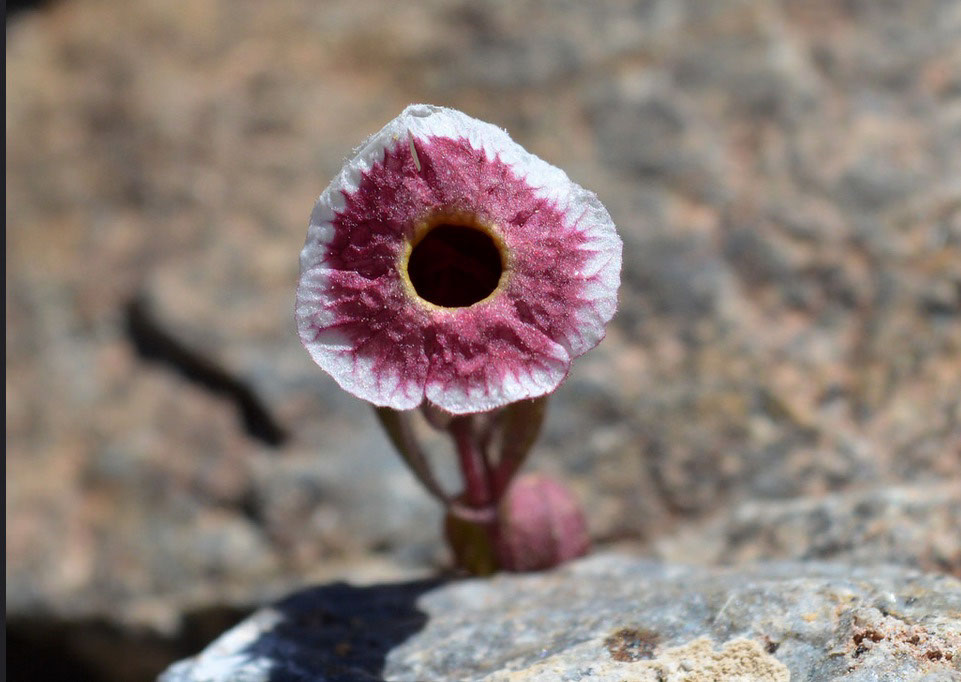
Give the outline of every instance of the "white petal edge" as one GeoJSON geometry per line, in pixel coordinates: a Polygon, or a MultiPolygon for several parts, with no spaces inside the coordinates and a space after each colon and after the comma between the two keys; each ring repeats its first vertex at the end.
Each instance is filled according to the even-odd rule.
{"type": "Polygon", "coordinates": [[[438,407],[452,414],[467,414],[491,410],[519,400],[534,398],[551,393],[567,376],[570,366],[570,356],[561,344],[552,343],[552,354],[543,359],[544,366],[525,367],[525,371],[518,375],[506,374],[502,380],[497,382],[486,381],[469,386],[465,389],[449,386],[431,380],[429,371],[426,386],[426,396],[429,401],[438,407]]]}
{"type": "Polygon", "coordinates": [[[572,182],[566,173],[516,144],[505,130],[452,109],[426,104],[413,104],[356,148],[355,153],[316,201],[300,259],[301,273],[295,313],[302,342],[316,363],[332,375],[342,388],[374,404],[401,409],[416,407],[425,397],[449,412],[460,413],[489,409],[521,399],[540,396],[553,390],[566,376],[570,360],[593,348],[604,336],[606,326],[616,310],[623,248],[610,215],[595,194],[572,182]],[[331,335],[323,334],[324,341],[307,339],[307,333],[326,317],[319,299],[327,280],[322,266],[333,231],[332,221],[345,206],[344,195],[358,191],[363,175],[384,160],[385,152],[410,137],[423,138],[436,136],[467,140],[471,146],[508,165],[512,171],[534,189],[536,195],[555,204],[571,220],[571,226],[589,238],[583,248],[592,252],[581,274],[591,309],[575,311],[579,326],[576,335],[555,340],[569,358],[562,372],[552,371],[541,380],[531,375],[531,380],[477,390],[487,395],[452,395],[445,399],[438,385],[422,387],[423,395],[393,386],[391,391],[383,390],[384,382],[375,382],[359,358],[348,357],[343,339],[328,346],[331,335]]]}

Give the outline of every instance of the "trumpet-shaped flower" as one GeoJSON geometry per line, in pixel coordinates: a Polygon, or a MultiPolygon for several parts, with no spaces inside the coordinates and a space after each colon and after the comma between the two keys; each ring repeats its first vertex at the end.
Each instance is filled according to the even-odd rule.
{"type": "Polygon", "coordinates": [[[319,198],[312,213],[302,260],[295,315],[301,340],[313,359],[347,391],[378,406],[405,411],[427,401],[452,414],[476,413],[552,392],[566,376],[572,359],[597,345],[615,311],[622,247],[609,214],[594,194],[573,183],[565,173],[524,150],[501,129],[451,109],[414,104],[366,141],[319,198]]]}

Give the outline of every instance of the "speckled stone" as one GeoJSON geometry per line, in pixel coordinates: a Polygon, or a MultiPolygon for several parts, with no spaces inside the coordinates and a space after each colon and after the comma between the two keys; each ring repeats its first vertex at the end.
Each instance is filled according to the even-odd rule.
{"type": "Polygon", "coordinates": [[[161,677],[161,682],[291,682],[377,679],[415,681],[456,679],[488,682],[565,680],[618,681],[733,679],[738,674],[749,680],[792,681],[843,680],[853,682],[886,679],[954,679],[961,674],[961,581],[892,566],[860,566],[824,563],[769,563],[742,569],[707,569],[608,555],[580,560],[552,573],[436,584],[421,582],[358,588],[337,584],[306,590],[253,615],[195,657],[176,664],[161,677]]]}
{"type": "MultiPolygon", "coordinates": [[[[565,481],[583,501],[594,546],[621,543],[653,555],[694,533],[689,561],[839,560],[868,565],[884,560],[959,576],[955,494],[944,489],[961,478],[961,4],[949,1],[643,0],[616,2],[305,0],[248,1],[58,0],[7,17],[7,614],[13,629],[36,620],[57,625],[32,642],[42,650],[51,642],[109,682],[150,679],[173,654],[183,656],[207,642],[184,630],[185,616],[230,604],[265,604],[303,583],[410,579],[445,566],[440,512],[391,452],[368,408],[341,391],[307,357],[294,333],[293,296],[310,207],[356,144],[415,100],[451,106],[508,129],[514,139],[600,195],[626,243],[619,311],[603,344],[577,362],[556,395],[528,467],[565,481]],[[157,326],[257,397],[286,439],[258,436],[237,401],[139,353],[130,332],[129,303],[142,300],[157,326]],[[125,656],[137,674],[118,667],[116,652],[145,630],[162,643],[153,656],[125,656]],[[90,620],[109,624],[110,644],[87,646],[90,620]]],[[[452,487],[450,450],[436,449],[436,459],[452,487]]]]}
{"type": "Polygon", "coordinates": [[[694,525],[659,539],[656,544],[658,556],[666,560],[711,564],[743,564],[761,560],[824,560],[843,561],[856,565],[879,563],[900,564],[961,577],[961,483],[948,481],[944,483],[859,490],[817,497],[778,501],[751,501],[737,505],[705,523],[694,525]]]}

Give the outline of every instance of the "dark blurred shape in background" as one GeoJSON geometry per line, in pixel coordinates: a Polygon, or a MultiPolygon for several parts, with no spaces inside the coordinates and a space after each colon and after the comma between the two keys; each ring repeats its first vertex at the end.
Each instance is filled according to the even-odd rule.
{"type": "Polygon", "coordinates": [[[15,17],[24,10],[37,9],[43,8],[55,0],[12,0],[6,3],[5,10],[5,21],[9,22],[9,20],[15,17]]]}

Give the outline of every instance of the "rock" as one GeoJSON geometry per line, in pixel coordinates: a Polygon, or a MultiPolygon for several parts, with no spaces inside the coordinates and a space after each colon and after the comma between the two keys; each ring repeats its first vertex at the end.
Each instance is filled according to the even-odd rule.
{"type": "MultiPolygon", "coordinates": [[[[508,3],[279,0],[268,5],[197,0],[187,8],[155,1],[61,0],[10,15],[7,26],[7,333],[8,619],[22,651],[70,649],[95,678],[120,679],[114,660],[143,630],[158,647],[138,677],[149,680],[164,661],[200,645],[187,634],[188,615],[228,606],[239,611],[276,598],[304,581],[409,579],[446,566],[440,512],[394,456],[366,407],[344,394],[312,364],[297,342],[290,309],[309,209],[351,148],[414,100],[446,104],[506,127],[518,141],[600,194],[625,238],[625,270],[618,315],[602,345],[577,362],[556,396],[529,466],[569,483],[584,504],[594,545],[622,543],[653,556],[689,532],[715,534],[689,551],[703,562],[783,558],[895,562],[960,575],[949,523],[958,506],[949,485],[961,479],[961,121],[961,14],[956,3],[806,3],[758,0],[606,3],[508,3]],[[85,640],[91,622],[103,622],[103,645],[74,647],[61,642],[85,640]],[[809,530],[829,527],[831,542],[808,540],[809,530]]],[[[447,449],[436,448],[446,483],[457,486],[447,449]]]]}
{"type": "Polygon", "coordinates": [[[877,563],[900,564],[928,571],[961,576],[961,484],[951,482],[938,485],[908,486],[873,489],[789,501],[745,502],[700,525],[694,525],[657,541],[658,555],[666,560],[711,564],[741,564],[770,559],[845,561],[857,566],[877,563]]]}
{"type": "Polygon", "coordinates": [[[567,680],[618,681],[736,679],[783,681],[909,679],[958,679],[961,675],[961,581],[893,566],[861,566],[812,562],[759,564],[746,569],[708,569],[608,555],[580,560],[552,573],[444,583],[416,582],[360,588],[339,584],[305,590],[253,615],[192,658],[175,664],[160,678],[161,682],[339,680],[482,680],[486,682],[567,680]]]}

